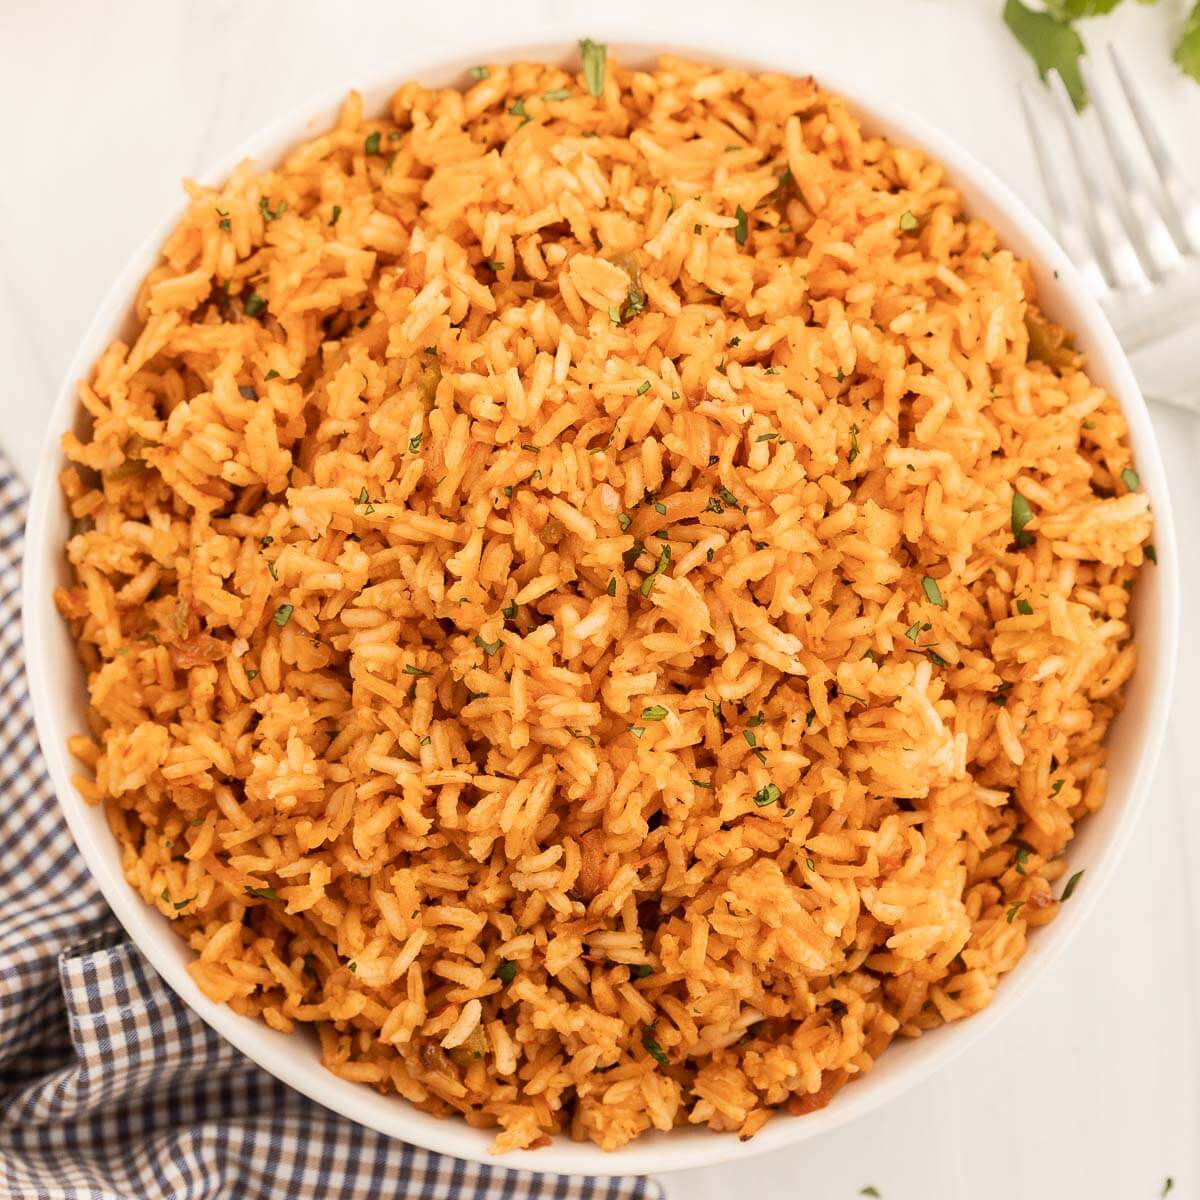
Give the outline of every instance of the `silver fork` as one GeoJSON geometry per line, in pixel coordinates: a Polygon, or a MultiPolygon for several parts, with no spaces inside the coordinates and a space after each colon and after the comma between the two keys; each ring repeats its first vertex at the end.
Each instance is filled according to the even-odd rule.
{"type": "Polygon", "coordinates": [[[1200,332],[1200,200],[1184,178],[1159,133],[1114,46],[1108,46],[1111,67],[1142,143],[1132,151],[1121,131],[1111,96],[1085,58],[1079,65],[1098,120],[1111,169],[1103,171],[1103,149],[1074,108],[1058,71],[1049,72],[1051,101],[1067,137],[1076,177],[1073,190],[1064,185],[1062,157],[1056,156],[1039,115],[1045,107],[1026,82],[1019,87],[1023,111],[1060,241],[1098,298],[1129,356],[1147,399],[1200,412],[1200,367],[1190,343],[1185,348],[1179,335],[1191,325],[1200,332]],[[1161,347],[1174,340],[1177,355],[1158,353],[1161,347]],[[1151,164],[1156,182],[1139,158],[1151,164]]]}

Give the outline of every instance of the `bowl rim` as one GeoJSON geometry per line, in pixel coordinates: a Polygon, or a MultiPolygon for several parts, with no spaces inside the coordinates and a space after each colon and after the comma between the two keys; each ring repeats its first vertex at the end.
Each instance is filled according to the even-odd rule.
{"type": "MultiPolygon", "coordinates": [[[[77,845],[111,909],[145,957],[188,1006],[243,1054],[290,1087],[342,1116],[388,1136],[447,1155],[510,1169],[597,1176],[658,1173],[706,1166],[794,1145],[857,1119],[931,1076],[994,1027],[1030,992],[1093,910],[1127,846],[1147,797],[1164,736],[1175,675],[1179,620],[1178,558],[1169,490],[1148,411],[1115,333],[1076,268],[1025,204],[1000,178],[947,135],[859,81],[819,68],[812,70],[822,87],[842,95],[870,128],[881,128],[943,164],[952,183],[968,193],[969,210],[983,202],[1015,229],[1034,268],[1051,271],[1083,321],[1075,332],[1086,337],[1130,426],[1141,481],[1153,500],[1158,560],[1159,655],[1137,668],[1155,675],[1147,737],[1133,754],[1136,766],[1115,827],[1079,896],[1039,938],[1040,952],[1020,963],[984,1010],[939,1032],[935,1041],[876,1086],[846,1089],[836,1103],[799,1121],[773,1120],[748,1143],[704,1130],[645,1136],[614,1152],[558,1136],[548,1147],[496,1156],[487,1149],[491,1135],[454,1118],[439,1119],[319,1068],[319,1076],[305,1066],[308,1057],[267,1046],[262,1023],[203,997],[170,944],[180,941],[125,880],[86,829],[87,806],[70,782],[72,766],[64,743],[71,724],[59,707],[39,649],[53,637],[52,561],[61,549],[48,543],[47,529],[61,500],[56,478],[62,462],[58,441],[76,413],[76,381],[87,376],[186,205],[178,205],[137,245],[101,301],[74,355],[52,408],[29,505],[23,579],[24,652],[36,726],[54,790],[77,845]]],[[[407,80],[461,76],[473,63],[519,61],[576,62],[570,33],[553,36],[509,38],[477,33],[461,40],[453,54],[401,50],[385,72],[327,90],[262,127],[196,177],[223,181],[243,158],[270,163],[326,121],[353,87],[371,104],[407,80]]],[[[638,22],[590,21],[592,38],[607,43],[623,63],[644,63],[665,52],[724,66],[794,75],[803,74],[765,41],[742,54],[709,37],[679,36],[648,11],[638,22]]]]}

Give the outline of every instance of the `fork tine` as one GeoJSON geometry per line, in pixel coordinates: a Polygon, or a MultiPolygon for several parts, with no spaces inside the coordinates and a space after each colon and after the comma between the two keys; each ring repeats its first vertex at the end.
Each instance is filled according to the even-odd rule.
{"type": "Polygon", "coordinates": [[[1035,112],[1031,86],[1023,81],[1018,87],[1019,98],[1052,215],[1061,243],[1069,256],[1081,270],[1090,289],[1099,296],[1104,296],[1109,290],[1103,270],[1092,248],[1092,243],[1080,223],[1074,207],[1063,189],[1035,112]]]}
{"type": "Polygon", "coordinates": [[[1179,248],[1166,221],[1143,184],[1114,120],[1113,113],[1104,90],[1087,60],[1081,59],[1079,65],[1084,82],[1097,114],[1103,135],[1124,190],[1117,200],[1126,231],[1141,254],[1144,264],[1152,275],[1157,277],[1178,267],[1182,263],[1181,249],[1186,249],[1186,244],[1179,248]]]}
{"type": "Polygon", "coordinates": [[[1116,287],[1140,290],[1149,289],[1149,280],[1133,245],[1114,212],[1109,201],[1107,190],[1093,168],[1091,159],[1083,142],[1080,122],[1058,71],[1052,68],[1047,76],[1051,92],[1067,131],[1068,141],[1082,187],[1084,213],[1091,218],[1087,223],[1098,257],[1108,266],[1110,280],[1116,287]]]}
{"type": "Polygon", "coordinates": [[[1163,188],[1178,235],[1176,241],[1181,237],[1194,252],[1200,252],[1200,200],[1186,182],[1173,157],[1160,136],[1144,103],[1115,46],[1110,43],[1107,48],[1115,73],[1163,188]]]}

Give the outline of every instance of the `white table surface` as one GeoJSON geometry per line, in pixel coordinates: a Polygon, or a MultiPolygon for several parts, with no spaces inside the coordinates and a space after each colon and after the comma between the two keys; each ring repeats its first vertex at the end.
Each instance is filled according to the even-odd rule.
{"type": "MultiPolygon", "coordinates": [[[[422,38],[436,53],[454,47],[457,29],[494,30],[500,39],[594,34],[607,14],[640,11],[646,39],[669,39],[672,31],[717,32],[732,47],[756,37],[793,48],[797,70],[855,72],[938,124],[1005,176],[1041,212],[1045,209],[1012,87],[1030,68],[999,22],[1000,0],[732,0],[602,5],[531,0],[520,3],[301,2],[297,0],[76,0],[72,3],[1,0],[0,16],[0,128],[5,152],[0,190],[0,443],[27,478],[34,468],[48,406],[93,309],[136,243],[178,200],[178,179],[195,174],[261,126],[327,89],[386,70],[390,49],[422,38]]],[[[1158,1196],[1168,1175],[1175,1178],[1174,1197],[1200,1196],[1200,760],[1193,755],[1200,705],[1200,616],[1185,603],[1180,679],[1168,740],[1151,805],[1103,905],[1022,1008],[945,1072],[903,1098],[818,1143],[664,1179],[671,1200],[787,1197],[843,1200],[873,1185],[888,1200],[1138,1200],[1158,1196]]],[[[1111,35],[1133,61],[1179,152],[1194,149],[1200,124],[1200,87],[1179,77],[1168,62],[1170,31],[1179,18],[1178,0],[1152,8],[1131,4],[1087,31],[1092,43],[1111,35]]],[[[1155,413],[1174,494],[1183,553],[1184,596],[1200,597],[1200,554],[1187,554],[1200,513],[1200,417],[1155,413]]]]}

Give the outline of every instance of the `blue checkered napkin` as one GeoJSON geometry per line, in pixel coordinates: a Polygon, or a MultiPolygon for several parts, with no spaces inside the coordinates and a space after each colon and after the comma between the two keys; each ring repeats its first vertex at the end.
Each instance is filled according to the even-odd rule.
{"type": "Polygon", "coordinates": [[[373,1198],[436,1200],[619,1200],[662,1197],[654,1181],[544,1176],[471,1164],[416,1149],[345,1121],[293,1092],[247,1060],[186,1008],[125,937],[84,867],[60,814],[41,760],[28,703],[21,652],[19,577],[25,504],[24,490],[0,458],[0,1199],[5,1200],[362,1200],[373,1198]]]}

